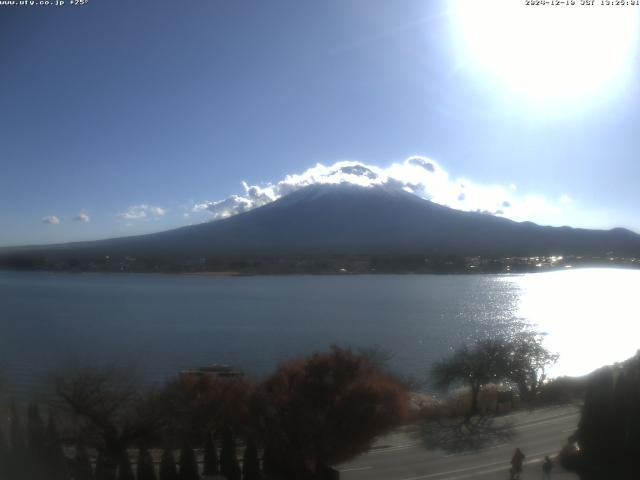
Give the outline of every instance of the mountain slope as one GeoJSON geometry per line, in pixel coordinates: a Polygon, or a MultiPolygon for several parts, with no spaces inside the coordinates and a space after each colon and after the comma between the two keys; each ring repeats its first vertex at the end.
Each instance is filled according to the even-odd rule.
{"type": "Polygon", "coordinates": [[[111,255],[192,257],[222,255],[247,255],[410,254],[492,255],[497,256],[558,254],[601,255],[612,251],[619,255],[640,255],[640,236],[621,228],[607,231],[539,226],[529,222],[519,223],[486,214],[457,211],[422,199],[406,192],[382,187],[367,188],[341,184],[337,185],[314,185],[292,193],[266,206],[222,220],[148,235],[90,242],[83,242],[26,249],[31,252],[39,251],[54,256],[71,254],[81,257],[111,255]]]}

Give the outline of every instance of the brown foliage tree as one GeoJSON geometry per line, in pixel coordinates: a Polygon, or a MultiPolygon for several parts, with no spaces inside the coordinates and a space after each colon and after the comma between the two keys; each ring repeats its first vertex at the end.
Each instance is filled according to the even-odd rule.
{"type": "Polygon", "coordinates": [[[348,349],[334,347],[330,353],[315,354],[306,359],[290,361],[282,365],[260,388],[260,396],[263,407],[264,440],[270,452],[270,461],[279,464],[280,469],[297,478],[302,478],[319,470],[325,466],[344,462],[368,450],[374,438],[401,423],[407,413],[408,395],[404,388],[389,376],[378,371],[364,355],[357,354],[348,349]]]}
{"type": "Polygon", "coordinates": [[[253,390],[252,384],[246,378],[223,378],[212,376],[185,376],[168,383],[162,393],[164,416],[167,420],[170,435],[194,440],[198,442],[204,442],[211,431],[219,430],[226,424],[236,432],[243,432],[250,428],[248,411],[253,390]]]}

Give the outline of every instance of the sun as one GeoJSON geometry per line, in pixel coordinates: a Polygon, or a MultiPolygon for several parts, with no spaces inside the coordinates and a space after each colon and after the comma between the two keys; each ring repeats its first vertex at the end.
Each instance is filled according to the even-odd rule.
{"type": "Polygon", "coordinates": [[[584,5],[580,0],[564,2],[560,5],[531,5],[525,0],[450,0],[455,37],[466,64],[476,71],[491,77],[507,90],[523,95],[535,101],[583,100],[594,95],[620,88],[631,67],[638,40],[638,6],[605,6],[598,0],[591,5],[584,5]]]}

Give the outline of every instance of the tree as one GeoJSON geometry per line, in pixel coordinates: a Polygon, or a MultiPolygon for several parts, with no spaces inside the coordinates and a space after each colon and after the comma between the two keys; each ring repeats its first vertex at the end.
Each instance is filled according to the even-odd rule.
{"type": "Polygon", "coordinates": [[[125,450],[124,454],[121,456],[118,468],[118,473],[117,480],[135,480],[135,479],[131,465],[130,458],[127,451],[125,450]]]}
{"type": "Polygon", "coordinates": [[[12,479],[21,479],[25,477],[27,467],[26,448],[22,430],[20,423],[20,419],[18,409],[14,401],[10,405],[9,424],[10,453],[8,457],[8,468],[12,479]]]}
{"type": "Polygon", "coordinates": [[[104,367],[88,366],[54,379],[54,384],[57,401],[56,406],[59,412],[67,415],[69,423],[76,426],[78,438],[86,439],[100,450],[100,472],[96,466],[96,478],[104,474],[109,479],[126,454],[127,445],[136,441],[148,439],[163,426],[159,398],[153,391],[140,390],[137,378],[131,373],[131,369],[116,366],[104,367]]]}
{"type": "Polygon", "coordinates": [[[196,459],[195,454],[192,448],[188,445],[183,445],[180,454],[180,459],[179,480],[197,480],[199,477],[198,472],[198,468],[196,459]]]}
{"type": "Polygon", "coordinates": [[[271,476],[276,476],[282,473],[283,467],[278,460],[277,455],[274,449],[268,445],[263,449],[262,464],[262,470],[265,475],[269,478],[271,476]]]}
{"type": "Polygon", "coordinates": [[[15,402],[11,402],[9,419],[10,427],[9,431],[12,454],[15,455],[23,455],[25,448],[25,444],[22,432],[18,410],[15,402]]]}
{"type": "Polygon", "coordinates": [[[507,379],[517,387],[521,398],[528,401],[533,401],[540,392],[541,387],[546,379],[546,372],[549,367],[557,362],[559,355],[550,351],[543,346],[544,335],[538,332],[527,330],[523,330],[512,336],[507,343],[509,360],[507,379]]]}
{"type": "Polygon", "coordinates": [[[237,459],[236,447],[234,437],[229,427],[225,427],[223,430],[220,463],[220,473],[228,479],[226,480],[240,480],[241,474],[240,468],[237,459]]]}
{"type": "Polygon", "coordinates": [[[170,449],[165,449],[161,457],[161,461],[159,475],[159,480],[178,480],[178,476],[175,459],[173,453],[170,449]]]}
{"type": "Polygon", "coordinates": [[[286,470],[290,476],[301,478],[319,471],[325,466],[344,462],[368,450],[374,438],[396,426],[404,419],[408,405],[408,395],[404,388],[389,376],[378,371],[365,356],[355,353],[351,350],[334,347],[329,353],[315,354],[305,359],[290,361],[280,366],[276,372],[261,385],[259,393],[264,410],[262,415],[263,439],[269,453],[265,463],[268,470],[286,470]]]}
{"type": "Polygon", "coordinates": [[[47,479],[54,480],[66,480],[68,476],[67,460],[65,456],[55,420],[51,413],[48,418],[45,434],[46,461],[48,470],[47,475],[47,479]]]}
{"type": "Polygon", "coordinates": [[[74,480],[93,480],[94,478],[89,456],[83,444],[78,444],[76,447],[76,452],[73,464],[73,476],[74,480]]]}
{"type": "Polygon", "coordinates": [[[481,387],[487,383],[500,381],[506,378],[508,370],[509,346],[503,338],[481,340],[471,347],[463,346],[450,357],[437,362],[433,367],[432,373],[436,386],[442,388],[448,388],[454,385],[461,384],[469,386],[471,390],[471,405],[466,420],[478,413],[478,398],[481,387]]]}
{"type": "Polygon", "coordinates": [[[546,369],[558,360],[558,355],[547,350],[542,343],[544,335],[531,329],[517,322],[512,331],[494,338],[483,339],[470,346],[463,346],[450,357],[437,362],[431,371],[437,387],[444,388],[462,384],[471,388],[471,406],[466,420],[478,413],[478,399],[480,390],[483,385],[505,381],[514,385],[518,390],[521,398],[528,401],[534,400],[546,378],[546,369]]]}
{"type": "Polygon", "coordinates": [[[1,427],[0,430],[0,478],[8,478],[10,475],[9,468],[8,470],[9,453],[7,446],[4,439],[4,433],[1,427]]]}
{"type": "Polygon", "coordinates": [[[207,375],[203,376],[183,376],[167,384],[162,393],[164,416],[167,420],[169,432],[172,436],[189,439],[195,442],[205,442],[210,432],[227,425],[236,432],[241,432],[249,428],[248,419],[249,400],[252,394],[253,386],[245,378],[223,378],[207,375]]]}
{"type": "Polygon", "coordinates": [[[577,430],[569,439],[570,444],[564,447],[561,457],[562,465],[569,470],[576,472],[582,480],[618,479],[623,480],[634,480],[638,478],[638,458],[640,454],[640,411],[637,407],[640,403],[640,351],[635,356],[621,364],[602,368],[589,375],[587,388],[581,415],[577,430]]]}
{"type": "Polygon", "coordinates": [[[27,412],[27,438],[29,457],[29,465],[31,473],[35,478],[44,478],[48,477],[49,473],[47,453],[45,446],[45,428],[38,406],[34,404],[29,404],[27,412]]]}
{"type": "Polygon", "coordinates": [[[219,473],[219,464],[218,457],[212,434],[207,434],[204,446],[204,457],[203,476],[211,476],[215,475],[219,473]]]}
{"type": "Polygon", "coordinates": [[[254,442],[250,440],[247,443],[244,453],[243,457],[242,480],[260,480],[260,468],[258,454],[256,446],[254,442]]]}
{"type": "Polygon", "coordinates": [[[156,480],[156,476],[152,458],[150,452],[145,448],[140,448],[138,456],[138,460],[136,476],[136,480],[156,480]]]}
{"type": "Polygon", "coordinates": [[[116,480],[117,467],[117,463],[108,455],[106,455],[103,451],[99,451],[96,461],[95,472],[95,480],[116,480]]]}

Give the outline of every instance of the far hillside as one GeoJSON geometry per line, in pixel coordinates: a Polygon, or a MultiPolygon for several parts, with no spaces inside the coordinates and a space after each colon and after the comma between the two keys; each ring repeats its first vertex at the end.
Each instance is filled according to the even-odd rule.
{"type": "Polygon", "coordinates": [[[361,187],[345,184],[310,186],[292,193],[268,205],[224,219],[152,234],[86,242],[0,249],[2,264],[9,268],[42,268],[94,270],[175,271],[229,271],[250,273],[300,271],[314,272],[357,271],[413,271],[464,270],[471,266],[486,271],[549,264],[571,257],[571,263],[614,261],[634,265],[640,254],[640,236],[626,229],[594,230],[565,227],[547,227],[528,222],[516,222],[489,214],[455,210],[423,199],[399,189],[381,186],[361,187]]]}

